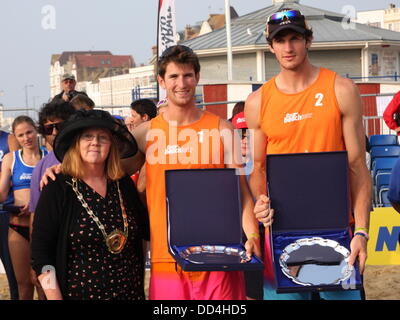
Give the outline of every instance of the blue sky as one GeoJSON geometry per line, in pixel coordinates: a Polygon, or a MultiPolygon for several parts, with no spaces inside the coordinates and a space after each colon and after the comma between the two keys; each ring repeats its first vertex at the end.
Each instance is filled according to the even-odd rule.
{"type": "MultiPolygon", "coordinates": [[[[49,71],[51,54],[66,51],[91,50],[109,50],[115,54],[128,54],[133,56],[137,64],[147,63],[151,55],[151,49],[156,40],[157,0],[36,0],[0,0],[0,102],[7,108],[25,106],[25,85],[34,85],[28,88],[28,98],[30,107],[38,107],[49,99],[49,71]],[[49,24],[47,7],[54,9],[55,25],[49,24]]],[[[186,24],[192,24],[207,19],[209,13],[223,13],[224,0],[175,0],[177,29],[182,30],[186,24]]],[[[389,0],[350,0],[346,1],[338,0],[333,1],[323,0],[300,0],[301,4],[342,13],[343,6],[353,6],[357,10],[370,10],[387,8],[390,2],[400,6],[399,1],[389,0]]],[[[231,0],[231,4],[240,16],[268,6],[272,4],[272,0],[231,0]]]]}

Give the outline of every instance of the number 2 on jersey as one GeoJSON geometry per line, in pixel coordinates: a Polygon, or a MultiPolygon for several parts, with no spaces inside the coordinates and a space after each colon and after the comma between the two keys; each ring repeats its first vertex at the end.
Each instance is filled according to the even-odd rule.
{"type": "Polygon", "coordinates": [[[322,93],[318,93],[315,95],[315,99],[317,99],[316,104],[315,102],[315,106],[323,106],[322,99],[323,101],[324,95],[322,93]]]}

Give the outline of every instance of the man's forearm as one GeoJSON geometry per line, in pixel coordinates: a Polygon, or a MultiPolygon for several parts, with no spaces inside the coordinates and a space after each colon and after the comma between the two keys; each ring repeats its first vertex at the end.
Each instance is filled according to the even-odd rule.
{"type": "Polygon", "coordinates": [[[144,155],[139,152],[133,157],[122,159],[121,158],[121,162],[122,168],[126,174],[131,175],[132,175],[138,171],[144,164],[145,159],[144,155]]]}
{"type": "Polygon", "coordinates": [[[241,193],[242,195],[243,218],[242,219],[243,229],[248,239],[253,234],[259,234],[258,223],[253,212],[254,207],[254,203],[248,187],[247,182],[245,176],[240,176],[241,193]]]}
{"type": "Polygon", "coordinates": [[[250,176],[249,182],[250,188],[250,190],[252,194],[255,199],[258,199],[260,195],[265,194],[267,194],[266,185],[266,178],[265,167],[257,167],[255,166],[253,171],[250,176]]]}

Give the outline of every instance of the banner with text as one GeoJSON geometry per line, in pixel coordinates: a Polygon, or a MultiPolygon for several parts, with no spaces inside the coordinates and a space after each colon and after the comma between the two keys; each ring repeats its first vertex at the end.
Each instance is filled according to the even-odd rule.
{"type": "MultiPolygon", "coordinates": [[[[177,40],[176,31],[175,11],[175,7],[174,0],[159,0],[158,28],[158,42],[157,40],[158,48],[158,57],[160,57],[164,51],[166,49],[171,46],[176,45],[177,40]]],[[[159,100],[165,98],[165,91],[160,87],[158,93],[159,100]]]]}
{"type": "Polygon", "coordinates": [[[375,208],[373,212],[370,215],[370,239],[368,243],[368,254],[367,265],[396,265],[400,264],[400,250],[399,246],[400,226],[400,214],[395,211],[392,207],[387,207],[385,208],[375,208]]]}

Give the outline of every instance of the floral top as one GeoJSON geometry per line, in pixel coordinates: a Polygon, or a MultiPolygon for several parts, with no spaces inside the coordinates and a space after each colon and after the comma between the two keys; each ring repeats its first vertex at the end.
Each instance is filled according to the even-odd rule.
{"type": "MultiPolygon", "coordinates": [[[[111,253],[107,248],[103,235],[96,224],[83,207],[81,211],[77,216],[77,220],[68,236],[67,263],[67,273],[66,277],[67,291],[67,299],[78,300],[127,300],[144,299],[143,288],[143,277],[142,266],[143,262],[135,252],[135,244],[138,228],[130,209],[126,207],[129,227],[128,232],[128,239],[123,250],[118,254],[111,253]]],[[[79,180],[78,185],[79,192],[83,195],[84,199],[103,225],[107,234],[117,229],[124,231],[122,212],[120,206],[117,186],[115,182],[108,182],[106,197],[104,198],[83,182],[79,180]]]]}

